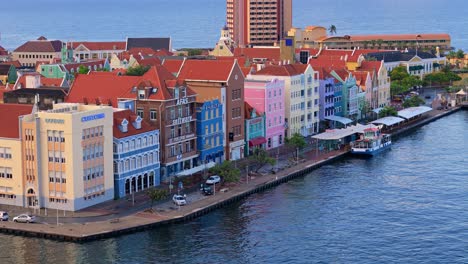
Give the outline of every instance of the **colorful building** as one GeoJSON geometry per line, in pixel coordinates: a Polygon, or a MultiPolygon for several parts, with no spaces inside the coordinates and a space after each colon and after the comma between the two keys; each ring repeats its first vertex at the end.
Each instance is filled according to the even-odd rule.
{"type": "Polygon", "coordinates": [[[18,78],[17,71],[16,67],[12,64],[8,63],[4,63],[0,64],[0,86],[1,84],[5,85],[8,83],[12,83],[16,82],[17,78],[18,78]]]}
{"type": "Polygon", "coordinates": [[[275,78],[271,78],[271,80],[258,80],[246,79],[245,84],[245,101],[256,110],[256,115],[263,115],[265,119],[265,143],[266,141],[265,149],[275,148],[284,144],[285,134],[285,117],[286,119],[285,110],[285,81],[275,78]]]}
{"type": "Polygon", "coordinates": [[[319,81],[318,72],[314,71],[310,65],[298,64],[286,64],[288,65],[268,66],[253,74],[248,76],[248,79],[259,80],[270,80],[276,78],[285,82],[285,115],[286,137],[290,137],[296,133],[298,133],[304,136],[308,136],[318,132],[319,128],[319,81]]]}
{"type": "Polygon", "coordinates": [[[90,60],[105,59],[110,58],[114,54],[120,54],[126,50],[126,41],[102,42],[74,42],[76,41],[67,43],[67,47],[73,50],[73,56],[76,61],[90,60]]]}
{"type": "Polygon", "coordinates": [[[363,111],[365,100],[365,92],[357,85],[355,77],[351,73],[347,72],[347,75],[339,75],[336,71],[332,71],[331,75],[335,77],[338,81],[342,83],[341,89],[341,94],[335,91],[335,97],[340,97],[342,103],[337,106],[341,107],[342,111],[337,111],[336,109],[337,105],[335,105],[335,113],[339,113],[343,117],[348,118],[355,121],[360,120],[363,116],[363,111]]]}
{"type": "Polygon", "coordinates": [[[218,99],[223,108],[223,125],[222,129],[225,133],[224,148],[225,158],[229,160],[235,160],[243,158],[245,141],[244,132],[244,75],[241,68],[236,60],[185,60],[177,77],[181,81],[185,81],[189,87],[197,93],[197,100],[209,100],[218,99]]]}
{"type": "Polygon", "coordinates": [[[206,164],[210,162],[221,163],[224,159],[224,151],[223,144],[224,138],[222,113],[223,115],[223,107],[217,98],[211,101],[197,102],[196,114],[197,124],[196,128],[197,134],[197,147],[199,154],[199,164],[206,164]]]}
{"type": "Polygon", "coordinates": [[[318,71],[320,80],[319,81],[320,85],[319,86],[319,117],[320,121],[325,121],[329,117],[335,115],[335,105],[334,107],[335,99],[335,82],[339,82],[329,74],[331,73],[327,69],[318,67],[313,68],[318,71]]]}
{"type": "Polygon", "coordinates": [[[245,102],[245,108],[246,112],[245,117],[245,130],[246,128],[245,134],[246,138],[245,155],[247,156],[252,155],[254,150],[258,148],[261,149],[265,149],[267,142],[265,136],[265,115],[258,115],[256,109],[249,105],[249,103],[245,102]]]}
{"type": "Polygon", "coordinates": [[[61,58],[61,52],[63,43],[59,40],[48,41],[45,37],[40,36],[37,40],[28,41],[17,48],[12,52],[12,59],[20,62],[22,66],[31,68],[35,67],[38,61],[45,61],[52,64],[54,60],[61,58]]]}
{"type": "Polygon", "coordinates": [[[114,176],[114,184],[115,198],[122,198],[132,193],[142,191],[154,186],[160,185],[159,136],[159,131],[154,127],[130,110],[116,110],[114,113],[113,140],[114,160],[113,164],[114,176]]]}

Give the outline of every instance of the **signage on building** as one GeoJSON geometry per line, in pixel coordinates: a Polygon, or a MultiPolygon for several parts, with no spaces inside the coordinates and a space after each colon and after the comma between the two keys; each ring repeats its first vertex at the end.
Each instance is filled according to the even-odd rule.
{"type": "Polygon", "coordinates": [[[243,146],[245,143],[245,141],[243,140],[238,140],[240,141],[233,142],[229,144],[229,147],[232,148],[243,146]]]}
{"type": "Polygon", "coordinates": [[[176,105],[181,105],[190,103],[189,102],[189,101],[187,97],[182,98],[178,99],[177,100],[176,105]]]}
{"type": "Polygon", "coordinates": [[[250,124],[250,125],[254,125],[260,123],[261,122],[263,118],[261,117],[253,119],[251,119],[250,124]]]}
{"type": "Polygon", "coordinates": [[[173,125],[177,125],[189,122],[193,121],[192,120],[192,116],[189,116],[185,117],[180,117],[176,119],[172,120],[173,121],[172,123],[173,125]]]}
{"type": "Polygon", "coordinates": [[[86,122],[100,119],[104,119],[105,117],[105,113],[101,113],[100,114],[90,115],[88,116],[84,116],[81,118],[81,122],[86,122]]]}
{"type": "Polygon", "coordinates": [[[192,138],[196,135],[192,133],[192,134],[183,135],[178,137],[172,138],[169,139],[169,144],[185,140],[186,139],[192,138]]]}
{"type": "Polygon", "coordinates": [[[47,123],[62,124],[63,124],[66,122],[62,119],[56,119],[50,118],[46,118],[45,121],[47,123]]]}

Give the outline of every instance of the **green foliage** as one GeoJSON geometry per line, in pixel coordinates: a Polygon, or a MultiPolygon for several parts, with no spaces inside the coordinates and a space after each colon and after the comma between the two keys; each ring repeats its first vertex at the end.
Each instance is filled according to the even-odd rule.
{"type": "Polygon", "coordinates": [[[467,77],[463,78],[463,80],[461,82],[462,85],[466,87],[468,87],[468,77],[467,77]]]}
{"type": "Polygon", "coordinates": [[[465,58],[464,57],[464,51],[460,49],[456,52],[456,58],[461,59],[465,58]]]}
{"type": "Polygon", "coordinates": [[[200,49],[187,49],[188,53],[188,56],[195,56],[202,55],[203,51],[200,49]]]}
{"type": "Polygon", "coordinates": [[[409,92],[410,88],[421,85],[424,83],[418,78],[420,77],[414,76],[409,74],[404,66],[400,66],[395,68],[390,72],[391,81],[391,85],[390,89],[391,93],[392,96],[409,92]]]}
{"type": "Polygon", "coordinates": [[[411,96],[411,97],[407,99],[403,102],[403,106],[404,108],[420,106],[420,105],[424,105],[425,103],[424,99],[423,99],[418,96],[411,96]]]}
{"type": "Polygon", "coordinates": [[[164,189],[161,189],[151,188],[147,190],[147,194],[151,201],[151,208],[153,208],[153,206],[154,202],[166,199],[168,195],[168,191],[164,189]]]}
{"type": "Polygon", "coordinates": [[[223,163],[215,165],[215,166],[209,169],[209,172],[213,174],[219,175],[225,182],[238,182],[240,179],[240,170],[233,165],[231,161],[224,161],[223,163]]]}
{"type": "Polygon", "coordinates": [[[379,118],[382,118],[388,116],[397,116],[397,114],[398,114],[396,109],[390,106],[385,106],[379,113],[379,118]]]}
{"type": "Polygon", "coordinates": [[[141,76],[145,74],[150,68],[150,66],[143,66],[139,65],[134,67],[129,67],[127,70],[126,75],[131,76],[141,76]]]}
{"type": "Polygon", "coordinates": [[[87,74],[89,71],[89,69],[83,65],[80,65],[78,71],[79,74],[87,74]]]}
{"type": "Polygon", "coordinates": [[[392,82],[394,81],[398,81],[402,80],[407,77],[409,76],[409,74],[406,69],[406,67],[402,66],[397,66],[399,67],[395,67],[390,73],[390,77],[392,82]]]}
{"type": "Polygon", "coordinates": [[[263,167],[268,164],[272,165],[272,166],[276,164],[276,160],[273,158],[269,156],[268,152],[264,149],[256,149],[253,151],[253,155],[250,156],[249,159],[256,167],[255,167],[254,171],[257,172],[263,167]]]}
{"type": "Polygon", "coordinates": [[[295,158],[298,158],[296,154],[296,149],[302,150],[307,144],[303,136],[298,133],[295,133],[291,138],[287,138],[286,140],[286,144],[291,148],[292,148],[294,155],[295,158]]]}
{"type": "Polygon", "coordinates": [[[454,73],[450,71],[446,72],[447,71],[441,71],[439,72],[428,74],[424,77],[424,82],[427,83],[439,83],[439,84],[452,82],[455,81],[460,81],[461,79],[461,77],[454,73]]]}
{"type": "Polygon", "coordinates": [[[455,58],[457,57],[457,53],[456,52],[452,50],[453,51],[449,51],[449,53],[445,56],[450,59],[455,58]]]}
{"type": "Polygon", "coordinates": [[[331,25],[328,30],[331,35],[333,35],[337,33],[337,29],[335,25],[331,25]]]}
{"type": "Polygon", "coordinates": [[[391,82],[390,88],[390,92],[392,96],[393,98],[393,96],[409,92],[409,88],[407,87],[402,86],[400,82],[391,82]]]}

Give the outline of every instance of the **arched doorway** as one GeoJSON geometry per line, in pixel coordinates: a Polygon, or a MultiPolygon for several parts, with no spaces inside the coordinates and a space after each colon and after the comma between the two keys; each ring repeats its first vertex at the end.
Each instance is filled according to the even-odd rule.
{"type": "Polygon", "coordinates": [[[131,181],[131,188],[132,192],[136,192],[136,179],[134,176],[131,181]]]}
{"type": "Polygon", "coordinates": [[[130,181],[128,178],[125,182],[125,195],[129,194],[130,192],[130,181]]]}
{"type": "Polygon", "coordinates": [[[144,174],[143,183],[143,188],[146,189],[148,188],[148,174],[146,173],[144,174]]]}
{"type": "Polygon", "coordinates": [[[28,207],[32,207],[37,206],[38,200],[37,202],[37,198],[33,189],[28,189],[27,193],[26,197],[27,195],[27,205],[28,207]]]}
{"type": "Polygon", "coordinates": [[[138,186],[138,190],[142,190],[143,189],[142,176],[140,176],[142,175],[138,176],[138,181],[137,179],[138,186]]]}
{"type": "Polygon", "coordinates": [[[150,188],[152,186],[154,186],[154,172],[152,172],[154,171],[150,172],[149,179],[149,184],[150,188]]]}

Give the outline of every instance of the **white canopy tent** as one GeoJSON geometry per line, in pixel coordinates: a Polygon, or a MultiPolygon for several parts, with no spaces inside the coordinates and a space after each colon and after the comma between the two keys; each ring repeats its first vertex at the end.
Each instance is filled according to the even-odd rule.
{"type": "Polygon", "coordinates": [[[347,127],[348,128],[338,129],[328,130],[325,132],[312,136],[312,138],[322,140],[338,140],[354,134],[357,133],[363,133],[364,129],[371,128],[376,126],[372,124],[365,125],[357,124],[358,125],[347,127]]]}
{"type": "Polygon", "coordinates": [[[399,117],[393,116],[386,116],[388,117],[384,117],[371,122],[373,124],[382,124],[386,126],[391,126],[402,122],[406,120],[404,119],[399,117]]]}
{"type": "Polygon", "coordinates": [[[405,119],[409,119],[419,115],[423,114],[432,110],[432,108],[427,106],[420,106],[416,107],[411,107],[398,111],[398,116],[403,118],[405,119]]]}
{"type": "Polygon", "coordinates": [[[177,174],[179,176],[186,176],[191,175],[195,173],[199,172],[205,169],[205,168],[208,169],[213,167],[217,164],[216,163],[211,161],[211,162],[204,164],[201,165],[187,170],[184,170],[177,174]]]}
{"type": "Polygon", "coordinates": [[[349,124],[353,122],[352,120],[344,117],[336,116],[329,116],[325,118],[326,120],[335,121],[341,123],[345,125],[349,124]]]}

